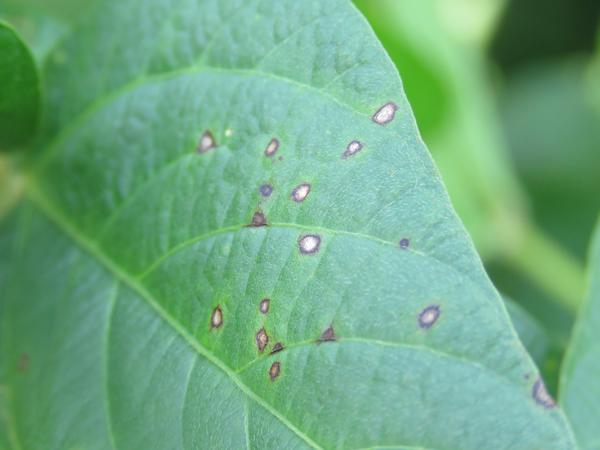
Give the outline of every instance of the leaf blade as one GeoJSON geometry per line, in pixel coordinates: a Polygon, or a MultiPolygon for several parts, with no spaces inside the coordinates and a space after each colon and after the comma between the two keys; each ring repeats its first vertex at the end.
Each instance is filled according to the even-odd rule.
{"type": "MultiPolygon", "coordinates": [[[[260,441],[281,449],[281,443],[326,448],[383,445],[417,445],[430,447],[483,448],[492,438],[508,449],[512,431],[527,423],[520,445],[525,449],[542,442],[553,448],[572,448],[561,411],[538,406],[530,393],[536,370],[521,347],[502,306],[450,205],[438,176],[419,137],[397,75],[362,18],[344,2],[304,2],[302,7],[325,20],[294,20],[297,2],[251,2],[244,13],[260,13],[274,24],[283,19],[279,36],[294,36],[275,50],[247,39],[264,28],[265,22],[231,18],[217,29],[214,41],[203,39],[200,58],[213,64],[188,67],[185,53],[178,71],[152,40],[111,55],[93,50],[94,58],[78,60],[75,42],[67,42],[62,50],[72,57],[74,65],[50,67],[49,80],[55,80],[50,103],[59,111],[49,133],[54,149],[38,168],[27,194],[46,229],[49,216],[72,243],[121,283],[111,321],[105,394],[115,445],[126,448],[255,446],[260,441]],[[383,127],[371,119],[378,109],[392,101],[397,105],[394,120],[383,127]],[[94,67],[129,59],[136,55],[122,73],[96,77],[94,67]],[[268,351],[281,341],[283,350],[267,355],[256,345],[261,328],[269,336],[268,351]],[[293,73],[302,49],[315,74],[305,68],[293,73]],[[59,92],[71,90],[84,96],[58,104],[59,92]],[[152,60],[149,67],[168,67],[164,72],[136,79],[152,60]],[[348,144],[358,139],[366,145],[344,160],[348,144]],[[251,226],[258,203],[268,225],[251,226]],[[344,21],[336,21],[320,8],[341,9],[344,21]],[[279,143],[275,159],[264,152],[274,137],[279,143]],[[267,316],[258,309],[265,298],[271,299],[267,316]],[[199,145],[208,132],[217,145],[199,145]],[[266,200],[260,188],[267,182],[273,188],[266,200]],[[352,426],[346,414],[363,411],[352,426]],[[459,379],[476,378],[473,390],[459,379]],[[251,64],[266,65],[271,72],[247,67],[251,64]],[[222,434],[226,416],[232,432],[222,434]],[[498,389],[504,402],[491,401],[498,389]],[[363,51],[344,53],[355,44],[363,51]],[[91,73],[78,82],[74,74],[91,73]],[[320,51],[312,54],[306,39],[320,51]],[[456,384],[444,382],[447,371],[456,384]],[[510,413],[511,421],[495,420],[510,413]],[[306,183],[311,190],[295,191],[306,183]],[[266,427],[263,420],[280,425],[266,427]]],[[[97,15],[95,30],[128,36],[173,2],[146,2],[148,16],[133,20],[119,8],[132,8],[129,2],[118,2],[116,12],[97,15]]],[[[40,298],[27,290],[33,274],[21,272],[20,295],[11,297],[12,315],[26,316],[18,298],[40,298]]],[[[180,2],[179,21],[190,12],[183,6],[234,8],[237,2],[180,2]]],[[[40,259],[37,248],[26,241],[22,259],[40,259]]],[[[7,321],[9,337],[19,344],[23,331],[7,321]]],[[[194,14],[209,21],[226,15],[194,14]]],[[[26,402],[19,411],[25,421],[30,411],[26,402]]]]}

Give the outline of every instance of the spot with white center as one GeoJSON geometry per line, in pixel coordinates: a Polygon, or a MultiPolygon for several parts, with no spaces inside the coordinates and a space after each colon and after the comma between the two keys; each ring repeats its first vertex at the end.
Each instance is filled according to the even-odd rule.
{"type": "Polygon", "coordinates": [[[424,309],[419,315],[419,326],[422,328],[427,329],[431,327],[435,323],[439,317],[440,313],[440,307],[437,305],[431,305],[424,309]]]}
{"type": "Polygon", "coordinates": [[[217,306],[213,311],[211,317],[211,328],[218,328],[222,325],[223,321],[223,316],[222,311],[220,306],[217,306]]]}
{"type": "Polygon", "coordinates": [[[547,408],[552,408],[555,406],[555,402],[548,392],[542,379],[538,378],[534,384],[532,389],[532,393],[533,397],[537,403],[547,408]]]}
{"type": "Polygon", "coordinates": [[[342,155],[342,159],[345,159],[357,153],[363,148],[363,144],[359,141],[353,140],[347,145],[346,149],[343,153],[342,155]]]}
{"type": "Polygon", "coordinates": [[[259,309],[262,314],[267,314],[269,310],[270,303],[270,299],[268,298],[264,298],[261,302],[259,308],[259,309]]]}
{"type": "Polygon", "coordinates": [[[311,185],[307,183],[303,183],[299,185],[292,191],[292,192],[291,196],[293,200],[297,202],[301,202],[304,201],[310,192],[311,188],[311,185]]]}
{"type": "Polygon", "coordinates": [[[321,239],[318,235],[309,234],[301,236],[298,242],[300,251],[303,254],[313,254],[318,252],[320,247],[321,239]]]}
{"type": "Polygon", "coordinates": [[[278,149],[280,144],[278,139],[274,138],[269,142],[269,143],[265,149],[264,153],[266,157],[271,157],[276,153],[278,149]]]}
{"type": "Polygon", "coordinates": [[[384,125],[392,121],[398,108],[396,104],[392,102],[389,102],[381,107],[373,116],[372,119],[376,124],[384,125]]]}
{"type": "Polygon", "coordinates": [[[198,145],[197,150],[200,153],[205,153],[217,146],[215,139],[210,131],[205,131],[201,137],[198,145]]]}

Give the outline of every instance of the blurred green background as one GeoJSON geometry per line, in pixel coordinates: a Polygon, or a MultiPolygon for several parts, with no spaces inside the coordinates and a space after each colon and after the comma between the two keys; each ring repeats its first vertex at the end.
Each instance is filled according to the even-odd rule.
{"type": "MultiPolygon", "coordinates": [[[[458,212],[474,240],[490,276],[502,294],[514,301],[508,306],[520,334],[542,370],[551,390],[555,390],[559,364],[585,287],[585,259],[590,236],[600,209],[600,0],[354,0],[355,5],[364,13],[400,72],[422,135],[436,162],[458,212]]],[[[0,15],[16,26],[31,46],[40,66],[53,46],[95,0],[2,0],[0,15]]],[[[0,161],[0,184],[12,183],[7,160],[0,161]]]]}

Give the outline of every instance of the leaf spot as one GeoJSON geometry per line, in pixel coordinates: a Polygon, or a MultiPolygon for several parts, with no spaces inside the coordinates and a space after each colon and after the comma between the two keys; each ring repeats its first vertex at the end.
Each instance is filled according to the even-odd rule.
{"type": "Polygon", "coordinates": [[[267,345],[269,340],[268,336],[264,328],[261,328],[257,333],[255,337],[257,346],[260,353],[261,352],[262,353],[267,345]]]}
{"type": "Polygon", "coordinates": [[[269,376],[272,382],[273,381],[280,375],[280,363],[279,361],[275,361],[271,366],[269,370],[269,376]]]}
{"type": "Polygon", "coordinates": [[[253,215],[251,224],[249,225],[252,227],[259,227],[266,226],[267,224],[267,220],[265,216],[262,212],[258,211],[256,211],[253,215]]]}
{"type": "Polygon", "coordinates": [[[260,303],[259,309],[262,314],[267,314],[269,310],[270,303],[270,299],[268,298],[264,298],[260,303]]]}
{"type": "Polygon", "coordinates": [[[431,305],[424,309],[419,315],[419,326],[422,328],[427,329],[431,327],[436,322],[439,317],[440,313],[440,307],[437,305],[431,305]]]}
{"type": "Polygon", "coordinates": [[[347,145],[346,149],[343,153],[342,155],[342,159],[345,159],[357,153],[363,148],[363,144],[357,140],[353,140],[347,145]]]}
{"type": "Polygon", "coordinates": [[[278,151],[279,147],[280,144],[278,139],[277,138],[273,138],[269,143],[265,149],[264,153],[266,157],[271,157],[278,151]]]}
{"type": "Polygon", "coordinates": [[[311,188],[311,185],[307,183],[302,183],[296,187],[292,192],[291,196],[294,201],[299,202],[300,202],[304,201],[310,192],[311,188]]]}
{"type": "Polygon", "coordinates": [[[534,384],[532,389],[532,393],[533,397],[537,403],[547,408],[553,408],[556,404],[554,400],[548,392],[542,379],[538,378],[534,384]]]}
{"type": "Polygon", "coordinates": [[[389,102],[384,105],[373,115],[372,119],[376,124],[384,125],[392,121],[398,108],[396,104],[392,102],[389,102]]]}
{"type": "Polygon", "coordinates": [[[410,244],[410,240],[407,238],[402,238],[399,243],[399,245],[401,249],[406,249],[408,248],[410,244]]]}
{"type": "Polygon", "coordinates": [[[283,350],[284,350],[284,347],[282,343],[281,342],[277,342],[273,347],[270,353],[270,354],[274,354],[283,350]]]}
{"type": "Polygon", "coordinates": [[[317,342],[320,343],[327,342],[336,341],[336,338],[333,326],[329,326],[322,334],[318,340],[317,342]]]}
{"type": "Polygon", "coordinates": [[[272,194],[273,190],[273,186],[269,184],[264,184],[260,186],[259,190],[260,194],[264,197],[268,197],[272,194]]]}
{"type": "Polygon", "coordinates": [[[301,236],[298,242],[300,251],[303,254],[313,254],[319,251],[321,239],[318,235],[309,234],[301,236]]]}
{"type": "Polygon", "coordinates": [[[211,132],[207,130],[203,134],[200,139],[197,149],[198,152],[202,154],[207,152],[217,146],[217,144],[211,132]]]}
{"type": "Polygon", "coordinates": [[[220,328],[223,322],[223,316],[222,311],[220,306],[217,306],[213,311],[211,317],[211,328],[220,328]]]}

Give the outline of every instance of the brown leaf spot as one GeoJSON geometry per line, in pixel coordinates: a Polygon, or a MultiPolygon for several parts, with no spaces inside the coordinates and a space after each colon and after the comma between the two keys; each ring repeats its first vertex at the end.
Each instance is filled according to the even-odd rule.
{"type": "Polygon", "coordinates": [[[268,343],[269,339],[267,334],[263,327],[257,333],[255,338],[256,342],[259,352],[263,352],[268,343]]]}
{"type": "Polygon", "coordinates": [[[280,372],[281,366],[279,361],[275,361],[271,366],[269,370],[269,376],[272,382],[273,381],[280,375],[280,372]]]}
{"type": "Polygon", "coordinates": [[[310,192],[312,186],[308,183],[302,183],[296,187],[292,192],[291,197],[294,201],[299,202],[300,202],[304,201],[310,192]]]}
{"type": "Polygon", "coordinates": [[[353,140],[347,145],[346,149],[343,153],[342,155],[342,159],[346,159],[350,156],[352,156],[357,153],[363,148],[363,144],[357,140],[353,140]]]}
{"type": "Polygon", "coordinates": [[[546,408],[553,408],[556,404],[554,400],[548,392],[542,379],[538,378],[534,384],[532,390],[532,395],[535,401],[546,408]]]}
{"type": "Polygon", "coordinates": [[[258,211],[253,214],[252,221],[250,225],[252,227],[260,227],[265,226],[267,225],[267,221],[265,216],[262,212],[258,211]]]}
{"type": "Polygon", "coordinates": [[[273,137],[265,149],[264,154],[268,157],[272,157],[278,151],[279,147],[280,144],[278,139],[273,137]]]}
{"type": "Polygon", "coordinates": [[[409,239],[408,238],[404,238],[400,240],[399,245],[401,249],[406,249],[409,247],[410,243],[409,239]]]}
{"type": "Polygon", "coordinates": [[[265,298],[260,302],[259,309],[262,314],[267,314],[269,310],[270,303],[270,299],[269,298],[265,298]]]}
{"type": "Polygon", "coordinates": [[[303,254],[313,254],[319,251],[321,239],[320,236],[311,234],[301,236],[298,242],[300,251],[303,254]]]}
{"type": "Polygon", "coordinates": [[[281,342],[277,342],[273,347],[270,353],[271,354],[273,354],[282,351],[284,348],[283,344],[281,342]]]}
{"type": "Polygon", "coordinates": [[[211,315],[211,328],[218,328],[222,325],[223,321],[223,316],[222,311],[220,306],[217,306],[213,311],[211,315]]]}
{"type": "Polygon", "coordinates": [[[372,116],[372,120],[377,124],[384,125],[392,121],[398,108],[396,104],[392,102],[389,102],[384,105],[372,116]]]}
{"type": "Polygon", "coordinates": [[[439,317],[440,313],[440,309],[439,305],[432,305],[425,308],[419,315],[419,326],[422,328],[427,329],[434,325],[439,317]]]}
{"type": "Polygon", "coordinates": [[[207,130],[203,134],[200,139],[197,149],[198,153],[205,153],[217,146],[217,144],[211,132],[207,130]]]}
{"type": "Polygon", "coordinates": [[[335,333],[333,327],[334,326],[329,326],[322,334],[318,340],[318,343],[335,341],[336,339],[335,333]]]}

